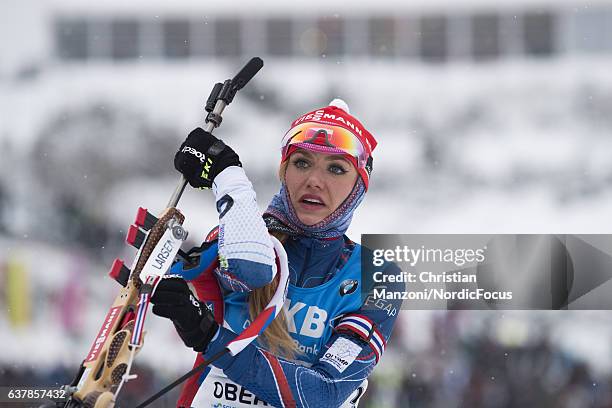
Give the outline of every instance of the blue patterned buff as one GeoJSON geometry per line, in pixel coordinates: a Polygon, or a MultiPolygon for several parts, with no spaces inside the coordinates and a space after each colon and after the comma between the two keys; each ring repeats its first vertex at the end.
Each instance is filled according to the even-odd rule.
{"type": "Polygon", "coordinates": [[[313,225],[306,225],[301,222],[297,216],[290,200],[288,191],[284,182],[282,182],[280,190],[273,198],[264,214],[265,219],[269,229],[275,229],[293,235],[299,235],[321,239],[336,238],[342,236],[347,230],[350,224],[354,212],[365,196],[365,186],[361,177],[358,177],[352,191],[340,206],[324,219],[318,223],[313,225]],[[278,226],[278,221],[282,224],[278,226]]]}

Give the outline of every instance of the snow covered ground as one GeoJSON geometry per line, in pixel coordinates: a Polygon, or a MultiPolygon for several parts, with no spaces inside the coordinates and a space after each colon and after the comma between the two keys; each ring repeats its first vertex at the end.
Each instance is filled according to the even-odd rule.
{"type": "MultiPolygon", "coordinates": [[[[226,111],[222,127],[216,132],[238,151],[256,187],[262,211],[277,188],[278,143],[289,123],[301,113],[326,104],[333,97],[342,97],[378,140],[371,189],[348,234],[358,240],[362,233],[608,233],[612,206],[612,111],[612,80],[609,59],[559,60],[430,66],[360,61],[267,61],[262,71],[226,111]]],[[[19,365],[78,363],[86,353],[118,286],[104,275],[114,256],[133,256],[132,252],[102,239],[94,250],[63,241],[63,231],[54,231],[60,193],[77,191],[84,200],[81,209],[121,238],[139,205],[156,212],[164,207],[178,179],[172,168],[173,150],[156,151],[164,144],[140,129],[167,129],[168,146],[177,146],[191,128],[202,124],[203,103],[213,83],[234,75],[236,63],[212,63],[49,66],[29,80],[0,79],[0,144],[4,153],[0,159],[0,185],[9,197],[0,214],[0,264],[17,257],[27,270],[32,306],[32,322],[24,327],[11,326],[6,313],[0,313],[0,363],[19,365]],[[60,299],[80,292],[73,324],[65,322],[68,307],[60,299]],[[145,166],[155,156],[154,166],[145,166]]],[[[463,336],[488,332],[500,343],[516,344],[543,336],[602,375],[612,373],[612,320],[609,312],[506,312],[502,313],[468,312],[461,314],[463,336]]],[[[161,371],[174,372],[191,365],[191,353],[185,350],[170,325],[154,317],[147,320],[149,334],[142,358],[161,371]]],[[[216,217],[210,193],[188,190],[179,205],[187,217],[186,225],[195,241],[215,225],[216,217]]],[[[401,312],[402,323],[408,328],[396,342],[414,353],[432,346],[431,326],[442,312],[401,312]]]]}

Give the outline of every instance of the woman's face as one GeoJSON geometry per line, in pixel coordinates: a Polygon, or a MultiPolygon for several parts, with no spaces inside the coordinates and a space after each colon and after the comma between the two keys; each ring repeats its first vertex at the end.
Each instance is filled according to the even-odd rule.
{"type": "Polygon", "coordinates": [[[352,163],[340,155],[333,155],[301,149],[297,149],[289,158],[285,174],[285,181],[293,207],[300,221],[306,225],[313,225],[323,220],[335,210],[348,196],[355,184],[358,174],[352,163]]]}

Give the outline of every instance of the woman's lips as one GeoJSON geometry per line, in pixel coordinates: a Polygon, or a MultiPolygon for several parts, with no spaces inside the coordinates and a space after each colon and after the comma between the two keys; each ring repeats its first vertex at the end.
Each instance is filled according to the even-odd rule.
{"type": "Polygon", "coordinates": [[[316,211],[325,208],[325,204],[323,200],[318,196],[309,194],[305,194],[300,198],[299,203],[301,207],[307,210],[312,211],[316,211]]]}

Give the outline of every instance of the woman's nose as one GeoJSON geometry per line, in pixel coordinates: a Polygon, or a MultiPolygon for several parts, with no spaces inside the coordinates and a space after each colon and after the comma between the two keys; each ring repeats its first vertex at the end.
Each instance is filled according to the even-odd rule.
{"type": "Polygon", "coordinates": [[[324,175],[323,175],[321,170],[319,169],[314,168],[309,172],[307,180],[307,186],[313,188],[322,188],[324,183],[324,175]]]}

